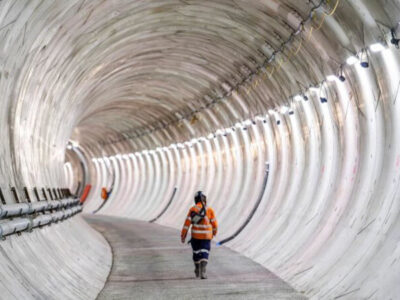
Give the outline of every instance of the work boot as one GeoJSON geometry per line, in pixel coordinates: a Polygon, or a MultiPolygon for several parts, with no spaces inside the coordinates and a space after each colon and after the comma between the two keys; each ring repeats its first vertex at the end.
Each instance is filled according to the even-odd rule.
{"type": "Polygon", "coordinates": [[[195,263],[195,272],[194,270],[196,278],[199,278],[200,276],[200,265],[199,263],[195,263]]]}
{"type": "Polygon", "coordinates": [[[200,275],[201,279],[207,279],[206,270],[207,263],[206,261],[202,261],[200,264],[200,275]]]}

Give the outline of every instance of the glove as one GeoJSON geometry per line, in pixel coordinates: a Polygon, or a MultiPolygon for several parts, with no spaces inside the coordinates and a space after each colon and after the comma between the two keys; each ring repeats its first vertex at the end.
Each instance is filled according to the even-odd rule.
{"type": "Polygon", "coordinates": [[[185,241],[186,237],[182,236],[181,238],[181,242],[184,243],[185,243],[185,241]]]}

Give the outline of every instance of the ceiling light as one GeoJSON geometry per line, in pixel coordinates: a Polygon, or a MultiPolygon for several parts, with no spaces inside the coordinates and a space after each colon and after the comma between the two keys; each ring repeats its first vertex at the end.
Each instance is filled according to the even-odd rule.
{"type": "Polygon", "coordinates": [[[289,110],[290,109],[286,106],[282,106],[280,110],[281,113],[284,114],[288,112],[289,110]]]}
{"type": "Polygon", "coordinates": [[[295,95],[297,96],[294,96],[294,100],[296,101],[300,101],[304,98],[303,97],[299,95],[295,95]]]}
{"type": "Polygon", "coordinates": [[[334,75],[328,75],[327,78],[328,81],[336,81],[337,77],[334,75]]]}
{"type": "Polygon", "coordinates": [[[373,52],[379,52],[384,50],[385,48],[385,46],[380,43],[376,43],[371,45],[370,45],[369,49],[373,52]]]}
{"type": "Polygon", "coordinates": [[[249,120],[245,120],[243,123],[243,125],[248,126],[252,125],[252,121],[248,119],[249,120]]]}
{"type": "Polygon", "coordinates": [[[355,56],[351,56],[346,59],[346,63],[349,65],[353,65],[359,61],[359,59],[355,56]]]}

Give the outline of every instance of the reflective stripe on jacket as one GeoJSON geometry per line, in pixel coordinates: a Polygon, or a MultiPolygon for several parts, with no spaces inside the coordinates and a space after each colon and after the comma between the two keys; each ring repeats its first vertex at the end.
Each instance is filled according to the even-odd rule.
{"type": "Polygon", "coordinates": [[[190,208],[183,226],[181,233],[181,238],[186,238],[187,233],[191,225],[192,225],[191,234],[193,239],[199,239],[210,240],[217,234],[217,230],[218,226],[214,211],[211,207],[206,207],[206,214],[204,218],[197,224],[192,224],[191,217],[192,212],[200,213],[203,204],[199,203],[194,206],[190,208]]]}

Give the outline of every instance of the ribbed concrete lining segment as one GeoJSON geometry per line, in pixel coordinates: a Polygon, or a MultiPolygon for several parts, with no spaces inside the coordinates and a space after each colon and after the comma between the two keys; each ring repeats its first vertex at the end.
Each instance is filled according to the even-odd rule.
{"type": "Polygon", "coordinates": [[[1,242],[0,249],[0,274],[1,299],[94,299],[103,287],[111,265],[111,253],[109,245],[101,235],[93,230],[78,215],[72,219],[65,221],[61,224],[52,225],[29,233],[24,233],[20,236],[14,235],[1,242]]]}
{"type": "MultiPolygon", "coordinates": [[[[399,22],[400,6],[399,1],[340,1],[334,15],[323,17],[335,5],[335,0],[317,10],[314,21],[305,25],[305,32],[323,23],[293,58],[270,77],[253,78],[258,84],[242,84],[235,93],[222,97],[228,91],[244,80],[271,56],[307,16],[317,1],[267,0],[206,1],[202,0],[108,1],[56,1],[2,0],[0,4],[0,67],[1,187],[53,187],[68,184],[75,189],[82,174],[78,160],[65,147],[70,138],[78,142],[87,159],[114,156],[109,159],[95,160],[90,166],[93,191],[85,209],[89,212],[100,206],[99,189],[115,180],[114,191],[101,213],[147,220],[156,217],[166,205],[175,186],[178,192],[158,223],[179,228],[194,191],[201,188],[208,194],[221,222],[220,239],[229,236],[243,223],[254,206],[262,184],[265,162],[269,162],[270,174],[264,196],[254,217],[241,234],[227,245],[262,264],[296,288],[317,299],[334,297],[386,299],[399,297],[399,170],[400,164],[398,87],[400,79],[400,52],[392,46],[380,53],[368,52],[370,68],[344,65],[345,82],[325,82],[322,90],[329,102],[320,104],[318,93],[306,89],[335,73],[347,57],[376,42],[399,22]],[[191,140],[255,117],[262,116],[255,125],[188,146],[125,156],[116,156],[191,140]],[[292,102],[294,115],[275,113],[267,114],[268,110],[291,104],[290,97],[305,92],[310,101],[292,102]],[[63,166],[65,156],[72,165],[66,176],[63,166]]],[[[17,263],[14,276],[0,281],[2,289],[21,299],[42,291],[47,296],[57,290],[66,298],[70,287],[92,286],[82,298],[93,298],[109,270],[97,261],[110,259],[105,242],[77,218],[23,236],[13,236],[1,243],[3,265],[17,263]],[[52,277],[48,286],[38,286],[40,275],[25,262],[33,253],[52,262],[43,266],[52,277]],[[65,263],[67,270],[62,275],[53,267],[65,263]],[[65,278],[71,283],[66,287],[63,283],[65,278]]]]}

